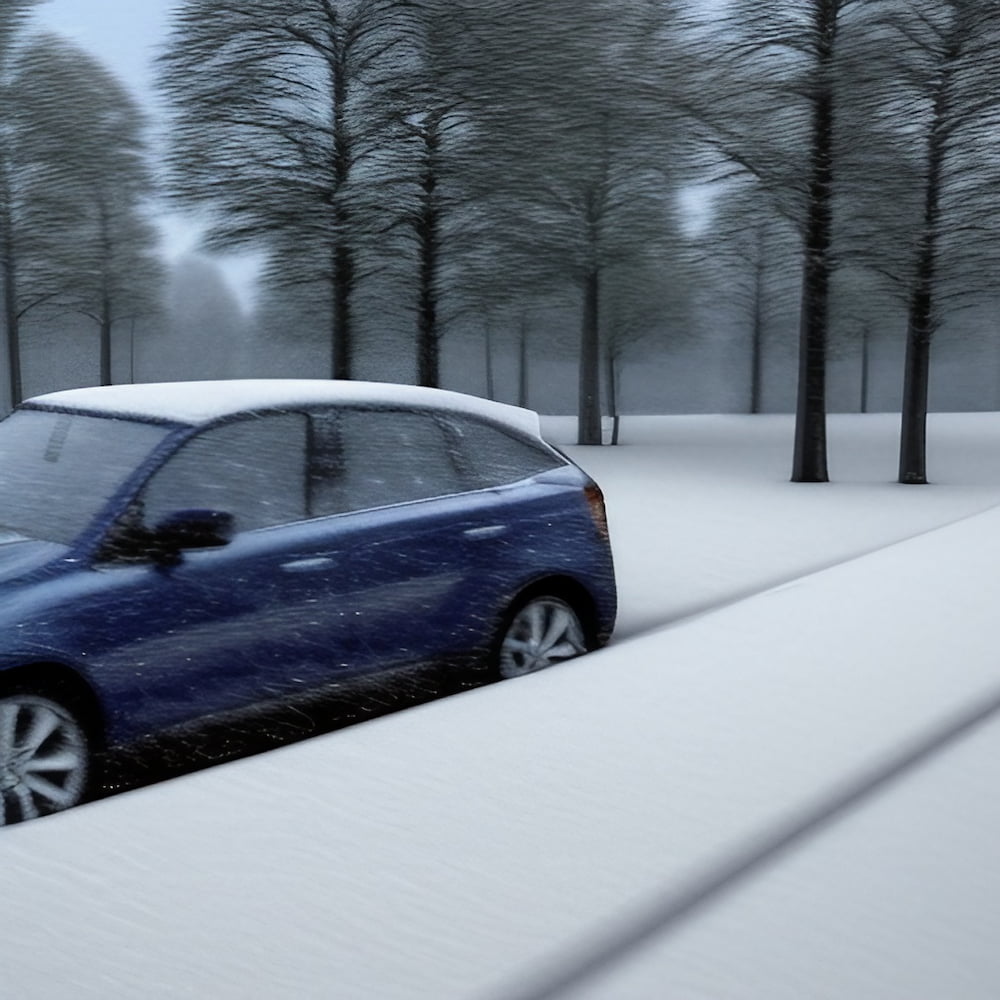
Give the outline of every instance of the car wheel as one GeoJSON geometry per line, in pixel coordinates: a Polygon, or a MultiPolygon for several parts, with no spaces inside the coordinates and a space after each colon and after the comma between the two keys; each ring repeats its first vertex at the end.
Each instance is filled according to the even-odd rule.
{"type": "Polygon", "coordinates": [[[89,771],[89,743],[85,727],[68,708],[46,697],[28,693],[0,694],[0,826],[35,818],[79,804],[86,791],[89,771]]]}
{"type": "Polygon", "coordinates": [[[579,618],[572,606],[560,598],[549,595],[531,597],[510,616],[502,632],[496,655],[496,674],[502,679],[508,679],[539,670],[586,652],[589,648],[584,630],[579,618]]]}

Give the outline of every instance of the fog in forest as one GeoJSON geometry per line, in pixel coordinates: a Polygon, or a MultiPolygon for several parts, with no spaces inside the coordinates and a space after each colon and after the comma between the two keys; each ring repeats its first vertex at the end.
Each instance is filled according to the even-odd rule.
{"type": "Polygon", "coordinates": [[[86,46],[82,0],[64,35],[45,16],[46,0],[8,0],[0,11],[0,366],[4,406],[49,389],[110,382],[254,376],[366,378],[439,385],[579,417],[582,444],[609,413],[758,412],[819,411],[971,410],[1000,408],[997,245],[1000,84],[991,66],[1000,14],[963,0],[939,3],[784,0],[778,3],[585,0],[426,0],[418,4],[387,0],[259,0],[243,9],[211,0],[166,3],[143,83],[135,84],[135,50],[118,66],[86,46]],[[179,253],[168,236],[196,220],[198,235],[179,253]],[[235,284],[233,260],[252,261],[235,284]]]}

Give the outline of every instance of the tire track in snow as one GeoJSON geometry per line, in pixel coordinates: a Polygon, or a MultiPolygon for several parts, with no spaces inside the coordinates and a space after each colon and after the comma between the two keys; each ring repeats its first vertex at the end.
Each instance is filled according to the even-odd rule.
{"type": "Polygon", "coordinates": [[[1000,688],[980,698],[942,724],[928,730],[876,764],[830,789],[811,803],[785,817],[676,888],[652,899],[643,909],[620,921],[616,929],[581,943],[575,951],[554,960],[549,968],[519,984],[512,983],[482,1000],[557,1000],[573,996],[571,991],[588,983],[654,940],[658,942],[731,891],[780,860],[783,855],[866,804],[888,786],[905,777],[988,722],[1000,716],[1000,688]]]}

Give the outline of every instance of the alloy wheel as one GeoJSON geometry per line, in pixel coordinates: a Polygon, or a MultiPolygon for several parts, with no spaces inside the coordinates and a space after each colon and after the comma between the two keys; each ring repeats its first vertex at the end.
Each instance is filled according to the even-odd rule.
{"type": "Polygon", "coordinates": [[[501,678],[506,679],[533,672],[579,655],[587,651],[585,635],[578,617],[570,605],[558,598],[548,596],[531,599],[517,611],[508,626],[500,645],[498,671],[501,678]]]}
{"type": "Polygon", "coordinates": [[[76,805],[82,798],[86,787],[88,771],[88,741],[83,727],[67,709],[48,698],[29,694],[14,694],[0,697],[0,826],[35,818],[76,805]]]}

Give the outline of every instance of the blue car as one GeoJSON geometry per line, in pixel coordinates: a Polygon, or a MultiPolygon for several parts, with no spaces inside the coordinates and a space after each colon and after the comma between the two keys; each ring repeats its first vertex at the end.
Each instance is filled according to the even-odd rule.
{"type": "Polygon", "coordinates": [[[393,672],[442,667],[510,679],[605,644],[616,619],[616,591],[602,493],[586,474],[541,439],[536,413],[442,390],[372,383],[299,380],[249,380],[116,386],[55,392],[25,402],[0,425],[0,823],[12,823],[73,806],[86,795],[95,753],[213,716],[393,672]]]}

